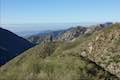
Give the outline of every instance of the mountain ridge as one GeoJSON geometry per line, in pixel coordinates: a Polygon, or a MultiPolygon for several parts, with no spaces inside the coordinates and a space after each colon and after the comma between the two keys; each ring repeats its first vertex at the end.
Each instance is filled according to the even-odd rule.
{"type": "Polygon", "coordinates": [[[31,42],[37,44],[47,41],[51,40],[50,39],[50,37],[52,37],[54,41],[61,41],[59,40],[66,41],[71,41],[71,40],[84,35],[89,35],[93,33],[93,32],[98,30],[98,31],[105,28],[112,26],[113,23],[109,22],[102,24],[100,24],[88,27],[81,26],[77,26],[69,28],[64,30],[51,31],[47,32],[49,31],[42,33],[37,34],[27,37],[26,39],[31,42]]]}

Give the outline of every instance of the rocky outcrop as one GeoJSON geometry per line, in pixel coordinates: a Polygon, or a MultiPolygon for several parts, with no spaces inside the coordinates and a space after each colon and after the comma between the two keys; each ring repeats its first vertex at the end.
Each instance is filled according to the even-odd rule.
{"type": "Polygon", "coordinates": [[[94,62],[95,62],[99,65],[101,66],[106,70],[116,75],[120,78],[120,24],[114,24],[113,26],[101,31],[97,32],[90,37],[82,46],[82,50],[84,51],[81,52],[81,56],[82,55],[85,57],[87,57],[94,62]]]}
{"type": "Polygon", "coordinates": [[[65,33],[61,34],[58,38],[58,40],[62,40],[66,41],[71,40],[75,38],[79,37],[84,34],[85,34],[85,33],[87,29],[86,27],[76,26],[78,27],[75,27],[68,29],[65,33]]]}

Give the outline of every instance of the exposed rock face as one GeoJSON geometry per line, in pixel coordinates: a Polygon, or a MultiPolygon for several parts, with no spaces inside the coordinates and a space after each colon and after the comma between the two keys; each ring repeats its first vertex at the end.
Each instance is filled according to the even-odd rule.
{"type": "Polygon", "coordinates": [[[22,38],[7,30],[0,28],[0,38],[1,36],[0,41],[0,65],[4,64],[11,59],[18,55],[22,52],[32,47],[33,45],[33,44],[22,38]]]}
{"type": "Polygon", "coordinates": [[[79,36],[84,34],[87,29],[86,27],[82,27],[78,26],[78,27],[68,29],[64,34],[60,35],[58,39],[61,40],[65,40],[65,41],[74,39],[75,38],[79,37],[79,36]]]}
{"type": "Polygon", "coordinates": [[[97,33],[93,35],[92,36],[90,40],[86,41],[86,43],[82,46],[84,47],[83,50],[85,50],[80,54],[84,56],[85,54],[89,59],[90,59],[95,62],[99,65],[103,67],[106,70],[116,75],[120,78],[120,24],[116,24],[114,25],[113,26],[113,27],[108,28],[104,30],[100,31],[97,33]],[[83,54],[84,51],[84,55],[83,54]]]}
{"type": "Polygon", "coordinates": [[[110,27],[114,24],[109,22],[108,23],[100,24],[95,26],[87,27],[78,26],[76,27],[70,28],[63,33],[58,36],[58,40],[60,40],[67,41],[72,40],[76,38],[80,37],[84,35],[89,35],[96,31],[98,31],[108,27],[110,27]]]}

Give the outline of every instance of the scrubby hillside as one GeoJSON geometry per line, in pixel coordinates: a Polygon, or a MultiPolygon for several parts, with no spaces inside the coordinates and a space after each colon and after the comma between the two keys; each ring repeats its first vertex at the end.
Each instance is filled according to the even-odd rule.
{"type": "Polygon", "coordinates": [[[119,80],[119,73],[120,66],[119,68],[120,63],[119,59],[120,47],[120,25],[118,24],[116,24],[111,27],[107,28],[106,29],[94,32],[92,35],[86,35],[82,36],[79,40],[79,38],[71,42],[51,42],[35,46],[35,47],[25,52],[21,55],[12,60],[7,64],[0,68],[0,80],[119,80]]]}
{"type": "Polygon", "coordinates": [[[91,36],[87,37],[86,38],[84,42],[76,47],[77,48],[71,49],[71,51],[73,54],[76,53],[83,56],[83,57],[87,57],[88,58],[94,62],[95,62],[106,70],[112,73],[113,74],[118,75],[116,76],[120,77],[120,24],[114,24],[113,26],[97,32],[93,33],[91,36]]]}

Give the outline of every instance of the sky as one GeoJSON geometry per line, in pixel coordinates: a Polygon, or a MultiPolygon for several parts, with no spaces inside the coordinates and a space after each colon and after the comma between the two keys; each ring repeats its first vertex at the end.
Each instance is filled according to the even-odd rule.
{"type": "Polygon", "coordinates": [[[120,0],[0,0],[0,24],[31,24],[48,23],[71,23],[88,22],[109,22],[107,21],[119,22],[120,20],[120,0]]]}

